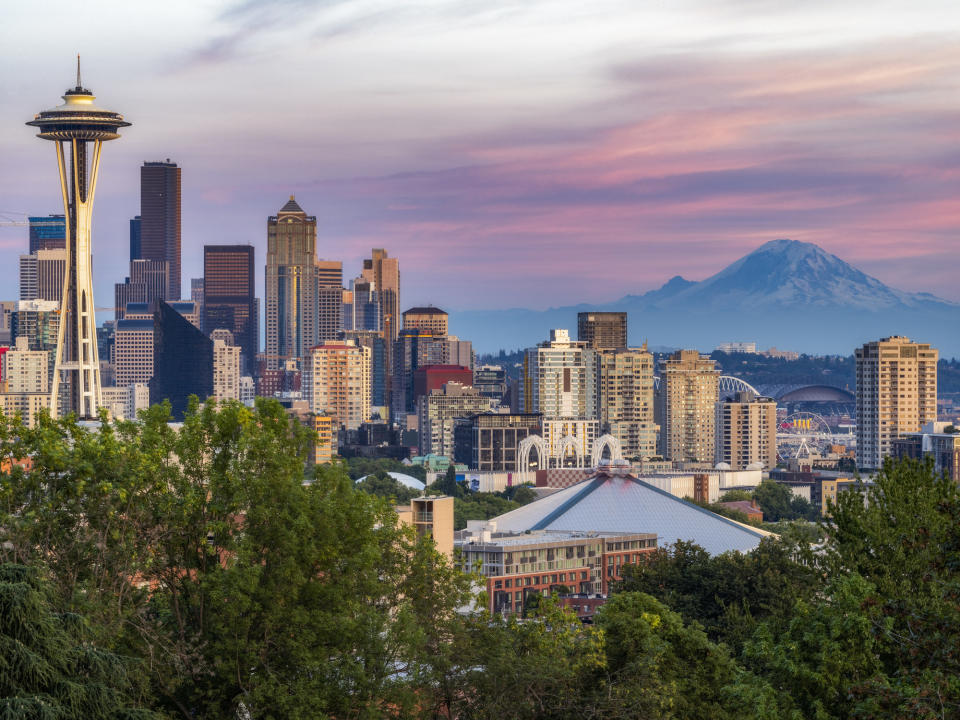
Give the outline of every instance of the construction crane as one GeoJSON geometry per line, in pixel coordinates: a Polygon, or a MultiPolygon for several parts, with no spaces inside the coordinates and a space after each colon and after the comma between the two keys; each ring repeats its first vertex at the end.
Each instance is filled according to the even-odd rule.
{"type": "Polygon", "coordinates": [[[28,219],[20,220],[13,219],[15,215],[25,218],[31,217],[28,214],[19,212],[7,211],[0,211],[0,227],[26,227],[31,226],[38,227],[50,227],[63,226],[64,222],[62,219],[58,221],[49,220],[30,223],[28,219]]]}

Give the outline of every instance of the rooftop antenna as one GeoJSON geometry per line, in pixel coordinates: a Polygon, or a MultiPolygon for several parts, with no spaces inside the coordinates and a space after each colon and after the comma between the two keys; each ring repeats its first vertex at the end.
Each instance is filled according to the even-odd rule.
{"type": "Polygon", "coordinates": [[[77,58],[77,81],[76,85],[77,89],[82,88],[81,78],[80,63],[80,56],[78,53],[77,58]]]}

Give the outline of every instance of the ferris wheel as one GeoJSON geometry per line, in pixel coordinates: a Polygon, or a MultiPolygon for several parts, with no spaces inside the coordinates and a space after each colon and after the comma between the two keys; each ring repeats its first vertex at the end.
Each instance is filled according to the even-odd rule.
{"type": "Polygon", "coordinates": [[[814,413],[806,412],[798,412],[790,415],[779,423],[777,433],[777,444],[778,460],[783,461],[806,458],[812,455],[823,455],[828,451],[832,440],[832,434],[828,425],[824,418],[814,413]]]}

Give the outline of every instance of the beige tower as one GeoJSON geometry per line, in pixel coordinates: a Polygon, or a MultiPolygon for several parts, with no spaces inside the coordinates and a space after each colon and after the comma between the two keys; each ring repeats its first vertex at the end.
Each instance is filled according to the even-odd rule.
{"type": "Polygon", "coordinates": [[[719,372],[714,361],[695,350],[682,350],[674,353],[662,363],[656,409],[660,433],[659,451],[666,458],[674,461],[712,464],[714,459],[715,429],[715,405],[718,399],[718,384],[719,372]]]}
{"type": "Polygon", "coordinates": [[[371,416],[371,348],[355,345],[350,341],[328,341],[312,348],[305,359],[301,386],[304,398],[308,403],[310,411],[317,415],[326,415],[332,417],[336,425],[342,425],[349,430],[355,430],[371,416]]]}
{"type": "Polygon", "coordinates": [[[618,439],[624,458],[633,459],[649,458],[657,454],[657,427],[654,416],[654,360],[652,355],[645,347],[616,350],[602,350],[597,352],[596,361],[597,415],[603,432],[611,434],[618,439]]]}
{"type": "Polygon", "coordinates": [[[937,420],[937,373],[938,351],[929,345],[912,342],[906,337],[894,336],[865,344],[855,351],[856,367],[857,465],[862,468],[881,468],[883,458],[891,454],[891,442],[903,433],[920,432],[920,425],[937,420]]]}
{"type": "Polygon", "coordinates": [[[288,360],[299,361],[316,342],[316,296],[317,286],[316,239],[317,224],[316,217],[307,215],[292,196],[276,215],[268,218],[268,237],[266,275],[265,351],[268,369],[282,369],[288,360]]]}
{"type": "Polygon", "coordinates": [[[776,401],[770,398],[759,397],[750,392],[743,392],[719,401],[716,406],[716,435],[715,462],[729,464],[732,470],[743,470],[752,465],[760,464],[765,471],[777,466],[776,434],[777,425],[776,414],[776,401]]]}

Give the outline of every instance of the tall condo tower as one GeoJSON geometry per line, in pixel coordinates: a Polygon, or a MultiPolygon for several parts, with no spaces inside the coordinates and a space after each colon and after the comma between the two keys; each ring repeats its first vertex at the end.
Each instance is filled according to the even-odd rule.
{"type": "Polygon", "coordinates": [[[62,404],[81,419],[96,419],[101,393],[91,267],[91,221],[102,143],[119,137],[118,129],[130,125],[120,114],[96,107],[94,94],[82,86],[78,59],[76,87],[65,92],[62,105],[39,113],[27,125],[39,128],[38,137],[55,142],[66,223],[66,267],[61,305],[61,313],[51,388],[50,411],[55,417],[62,404]]]}

